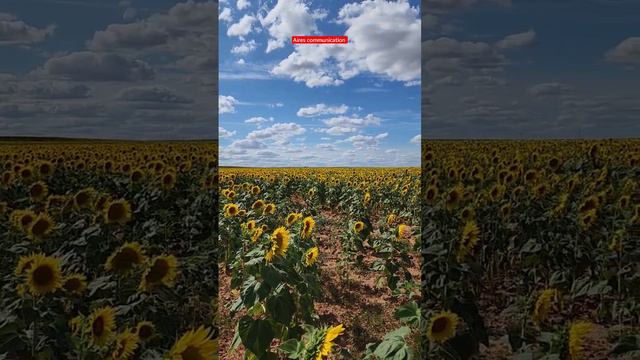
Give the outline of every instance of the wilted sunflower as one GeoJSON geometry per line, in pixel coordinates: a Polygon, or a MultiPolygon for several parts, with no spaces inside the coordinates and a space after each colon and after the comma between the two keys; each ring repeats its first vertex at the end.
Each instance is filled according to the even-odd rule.
{"type": "Polygon", "coordinates": [[[360,233],[364,230],[365,226],[365,225],[362,221],[358,221],[354,223],[354,230],[356,233],[360,233]]]}
{"type": "Polygon", "coordinates": [[[587,321],[576,321],[571,324],[569,330],[569,334],[568,343],[570,359],[573,360],[580,360],[583,347],[584,340],[585,338],[593,328],[593,324],[587,321]]]}
{"type": "Polygon", "coordinates": [[[41,254],[38,254],[34,256],[33,262],[27,271],[27,280],[26,280],[30,293],[35,296],[42,296],[55,291],[62,286],[62,276],[60,260],[55,257],[45,256],[41,254]]]}
{"type": "Polygon", "coordinates": [[[128,273],[137,265],[142,264],[146,259],[141,245],[137,242],[127,242],[117,249],[110,255],[105,264],[105,270],[121,273],[128,273]]]}
{"type": "Polygon", "coordinates": [[[103,347],[108,344],[114,334],[116,326],[116,314],[114,309],[110,306],[106,306],[94,310],[90,315],[86,324],[85,332],[89,337],[90,341],[95,345],[99,347],[103,347]]]}
{"type": "Polygon", "coordinates": [[[326,331],[323,340],[316,357],[316,360],[322,360],[324,356],[328,357],[331,353],[332,348],[334,344],[334,340],[343,333],[344,329],[343,324],[338,325],[329,327],[326,331]]]}
{"type": "Polygon", "coordinates": [[[76,296],[81,296],[87,286],[86,282],[86,278],[84,274],[74,273],[76,274],[71,274],[65,277],[62,287],[70,294],[76,296]]]}
{"type": "Polygon", "coordinates": [[[265,255],[265,259],[270,262],[274,256],[285,256],[288,248],[290,235],[288,231],[285,227],[279,227],[272,233],[271,238],[271,246],[269,250],[265,255]]]}
{"type": "Polygon", "coordinates": [[[305,252],[305,265],[308,267],[313,265],[316,261],[319,254],[319,250],[317,247],[313,247],[311,248],[305,252]]]}
{"type": "Polygon", "coordinates": [[[303,224],[301,231],[301,237],[302,239],[306,239],[310,237],[315,227],[315,223],[314,219],[310,216],[309,216],[305,218],[304,217],[303,224]]]}
{"type": "Polygon", "coordinates": [[[116,224],[124,225],[130,221],[132,215],[131,210],[131,206],[128,201],[122,199],[117,200],[111,200],[106,203],[103,212],[104,222],[107,224],[116,224]]]}
{"type": "Polygon", "coordinates": [[[42,213],[37,216],[35,220],[31,222],[28,228],[28,235],[31,240],[35,241],[39,241],[47,238],[55,226],[53,220],[49,214],[45,213],[42,213]]]}
{"type": "Polygon", "coordinates": [[[427,336],[430,341],[435,343],[442,344],[455,336],[459,320],[459,317],[454,313],[447,311],[443,311],[432,316],[429,322],[427,332],[427,336]]]}
{"type": "Polygon", "coordinates": [[[468,221],[465,225],[462,231],[462,235],[460,241],[457,254],[457,261],[462,262],[467,255],[472,252],[476,245],[479,239],[480,230],[475,221],[468,221]]]}
{"type": "Polygon", "coordinates": [[[142,321],[137,324],[137,325],[135,329],[135,332],[139,337],[142,341],[145,341],[153,336],[155,332],[155,327],[152,322],[148,321],[142,321]]]}
{"type": "Polygon", "coordinates": [[[48,188],[47,184],[41,181],[38,181],[31,185],[29,189],[29,197],[32,202],[39,202],[45,199],[48,195],[48,188]]]}
{"type": "Polygon", "coordinates": [[[218,339],[212,339],[213,332],[208,328],[202,326],[195,330],[191,330],[186,333],[179,339],[175,342],[168,355],[169,360],[218,360],[218,339]]]}
{"type": "Polygon", "coordinates": [[[169,287],[173,286],[177,273],[178,261],[176,257],[172,255],[162,255],[156,257],[152,260],[150,265],[142,276],[142,280],[139,287],[140,291],[148,291],[156,286],[163,285],[169,287]]]}
{"type": "Polygon", "coordinates": [[[126,360],[131,359],[139,345],[140,340],[137,334],[128,330],[117,335],[115,339],[114,345],[114,349],[111,355],[111,359],[116,360],[126,360]]]}

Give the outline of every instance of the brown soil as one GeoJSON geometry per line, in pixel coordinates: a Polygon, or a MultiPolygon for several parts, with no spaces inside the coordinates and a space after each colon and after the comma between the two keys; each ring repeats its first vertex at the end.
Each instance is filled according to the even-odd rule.
{"type": "MultiPolygon", "coordinates": [[[[364,258],[364,267],[350,268],[348,280],[345,276],[340,276],[340,262],[342,252],[340,238],[345,223],[342,218],[330,210],[321,210],[321,216],[325,222],[319,229],[318,240],[320,253],[319,260],[323,295],[315,304],[315,311],[320,318],[320,324],[332,325],[343,324],[345,331],[335,342],[339,348],[347,348],[355,358],[361,358],[368,343],[380,341],[388,333],[401,325],[394,317],[395,308],[409,299],[394,299],[383,281],[381,287],[375,287],[379,273],[368,270],[375,258],[368,250],[364,258]]],[[[236,299],[230,292],[230,276],[221,269],[225,267],[221,265],[219,277],[220,291],[220,350],[221,358],[231,360],[241,360],[244,354],[244,349],[230,350],[238,317],[231,319],[225,306],[236,299]]],[[[420,275],[419,255],[415,254],[410,271],[418,283],[420,275]]]]}

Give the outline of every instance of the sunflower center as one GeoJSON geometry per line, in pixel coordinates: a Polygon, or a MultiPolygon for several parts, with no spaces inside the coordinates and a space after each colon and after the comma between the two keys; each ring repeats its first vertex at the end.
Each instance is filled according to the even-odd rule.
{"type": "Polygon", "coordinates": [[[448,319],[443,317],[439,318],[434,321],[432,326],[431,329],[433,333],[439,333],[443,332],[447,329],[448,323],[448,319]]]}
{"type": "Polygon", "coordinates": [[[26,226],[30,224],[34,219],[31,215],[26,215],[21,218],[21,224],[24,226],[26,226]]]}
{"type": "Polygon", "coordinates": [[[197,347],[192,346],[188,346],[181,354],[183,360],[205,360],[204,356],[202,355],[197,347]]]}
{"type": "Polygon", "coordinates": [[[96,318],[93,322],[92,326],[92,330],[93,334],[97,337],[101,337],[104,332],[104,320],[101,316],[96,318]]]}
{"type": "Polygon", "coordinates": [[[45,220],[41,219],[41,220],[36,221],[33,225],[31,230],[34,235],[42,235],[46,233],[49,230],[50,226],[49,222],[45,220]]]}
{"type": "Polygon", "coordinates": [[[81,285],[81,284],[80,280],[76,278],[72,278],[72,279],[67,280],[64,285],[65,289],[69,291],[76,291],[80,289],[81,285]]]}
{"type": "Polygon", "coordinates": [[[166,175],[165,175],[163,179],[163,183],[166,185],[168,185],[172,183],[173,182],[173,178],[172,175],[168,175],[170,174],[166,175]]]}
{"type": "Polygon", "coordinates": [[[34,284],[39,287],[50,286],[54,279],[54,273],[52,268],[48,266],[40,266],[34,270],[32,276],[34,284]]]}
{"type": "Polygon", "coordinates": [[[42,186],[40,185],[35,185],[31,188],[31,192],[30,192],[32,197],[36,197],[40,196],[43,192],[44,190],[42,186]]]}
{"type": "Polygon", "coordinates": [[[169,272],[169,265],[167,261],[163,259],[157,259],[154,263],[149,272],[147,276],[147,280],[152,283],[156,283],[161,281],[169,272]]]}
{"type": "Polygon", "coordinates": [[[143,339],[149,338],[152,334],[152,329],[150,326],[144,325],[139,328],[138,335],[143,339]]]}
{"type": "Polygon", "coordinates": [[[126,270],[132,267],[134,264],[139,263],[140,259],[137,251],[131,248],[124,248],[113,258],[112,263],[113,268],[119,270],[126,270]]]}
{"type": "Polygon", "coordinates": [[[109,219],[115,220],[120,219],[124,217],[126,211],[124,205],[119,203],[115,203],[110,206],[108,211],[108,215],[109,219]]]}

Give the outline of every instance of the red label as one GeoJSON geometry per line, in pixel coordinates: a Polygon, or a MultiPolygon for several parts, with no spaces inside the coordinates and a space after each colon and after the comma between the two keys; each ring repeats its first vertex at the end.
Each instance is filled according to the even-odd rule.
{"type": "Polygon", "coordinates": [[[349,42],[347,36],[292,36],[292,44],[346,44],[349,42]]]}

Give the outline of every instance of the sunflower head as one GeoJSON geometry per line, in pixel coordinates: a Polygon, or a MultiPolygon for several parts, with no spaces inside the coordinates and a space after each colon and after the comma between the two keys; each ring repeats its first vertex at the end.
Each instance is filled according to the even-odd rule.
{"type": "Polygon", "coordinates": [[[186,333],[175,342],[169,352],[168,357],[169,360],[185,360],[189,359],[198,360],[218,359],[217,350],[218,352],[218,340],[213,338],[211,329],[202,326],[195,330],[191,330],[186,333]]]}
{"type": "Polygon", "coordinates": [[[239,206],[236,204],[230,203],[225,205],[223,209],[224,211],[224,216],[228,218],[231,217],[237,216],[239,211],[239,206]]]}
{"type": "Polygon", "coordinates": [[[261,210],[265,205],[264,201],[262,200],[256,200],[252,205],[252,209],[258,211],[256,210],[261,210]]]}
{"type": "Polygon", "coordinates": [[[272,203],[268,203],[270,204],[266,204],[263,211],[263,214],[268,215],[272,215],[275,213],[276,209],[276,205],[272,203]]]}
{"type": "Polygon", "coordinates": [[[364,222],[360,221],[356,221],[354,224],[353,228],[356,233],[360,233],[364,230],[365,226],[364,222]]]}
{"type": "Polygon", "coordinates": [[[48,187],[46,183],[42,181],[39,181],[32,184],[29,189],[29,197],[32,202],[40,202],[45,199],[48,195],[48,187]]]}
{"type": "Polygon", "coordinates": [[[124,225],[130,221],[132,216],[131,207],[128,201],[122,199],[117,200],[111,200],[106,203],[103,212],[104,222],[107,224],[115,224],[124,225]]]}
{"type": "Polygon", "coordinates": [[[66,292],[73,296],[81,296],[87,286],[86,282],[86,278],[83,274],[79,274],[75,273],[77,274],[72,274],[65,277],[62,287],[66,292]]]}
{"type": "Polygon", "coordinates": [[[54,292],[62,286],[62,280],[61,261],[57,258],[39,254],[34,256],[33,261],[27,271],[27,279],[26,279],[29,291],[33,296],[42,296],[54,292]]]}
{"type": "Polygon", "coordinates": [[[443,311],[436,314],[430,318],[427,330],[427,336],[430,341],[434,343],[442,344],[455,336],[459,320],[459,317],[454,313],[447,311],[443,311]]]}
{"type": "Polygon", "coordinates": [[[306,267],[312,266],[316,261],[319,254],[319,251],[317,247],[312,247],[305,252],[305,259],[304,259],[306,267]]]}
{"type": "Polygon", "coordinates": [[[85,331],[92,343],[99,347],[103,347],[109,343],[113,336],[116,326],[116,314],[115,309],[109,306],[105,306],[94,310],[89,317],[85,325],[85,331]]]}
{"type": "Polygon", "coordinates": [[[92,207],[94,197],[96,192],[93,188],[86,188],[77,192],[73,197],[74,207],[79,209],[88,208],[92,207]]]}
{"type": "Polygon", "coordinates": [[[157,286],[163,285],[169,287],[173,286],[177,275],[178,261],[176,257],[172,255],[162,255],[154,258],[149,266],[143,275],[139,288],[142,291],[148,291],[157,286]]]}
{"type": "Polygon", "coordinates": [[[302,217],[302,214],[298,213],[291,213],[287,216],[286,220],[286,224],[287,226],[291,226],[292,225],[302,217]]]}
{"type": "Polygon", "coordinates": [[[31,240],[35,241],[39,241],[44,239],[49,236],[55,225],[53,220],[49,214],[45,213],[42,213],[37,216],[35,220],[30,223],[28,229],[28,235],[31,240]]]}
{"type": "Polygon", "coordinates": [[[140,339],[136,333],[127,330],[127,331],[117,335],[115,339],[113,347],[114,347],[111,355],[111,359],[116,360],[127,360],[131,359],[139,345],[140,339]]]}
{"type": "Polygon", "coordinates": [[[142,246],[137,242],[127,242],[113,252],[107,260],[105,264],[105,269],[108,271],[112,271],[123,274],[129,273],[136,266],[145,262],[146,260],[142,246]]]}
{"type": "Polygon", "coordinates": [[[480,234],[480,230],[475,221],[470,221],[465,224],[463,229],[458,248],[457,257],[457,262],[462,262],[467,255],[472,252],[476,245],[479,239],[480,234]]]}
{"type": "Polygon", "coordinates": [[[301,231],[301,237],[302,239],[306,239],[310,237],[315,227],[315,220],[310,216],[309,216],[305,218],[304,217],[303,224],[301,231]]]}
{"type": "Polygon", "coordinates": [[[265,259],[270,262],[274,256],[285,256],[288,248],[290,235],[288,230],[284,227],[279,227],[272,233],[271,238],[271,246],[269,250],[265,255],[265,259]]]}
{"type": "Polygon", "coordinates": [[[153,336],[155,332],[155,327],[152,322],[148,321],[142,321],[137,324],[137,325],[135,329],[135,332],[143,342],[147,340],[153,336]]]}

